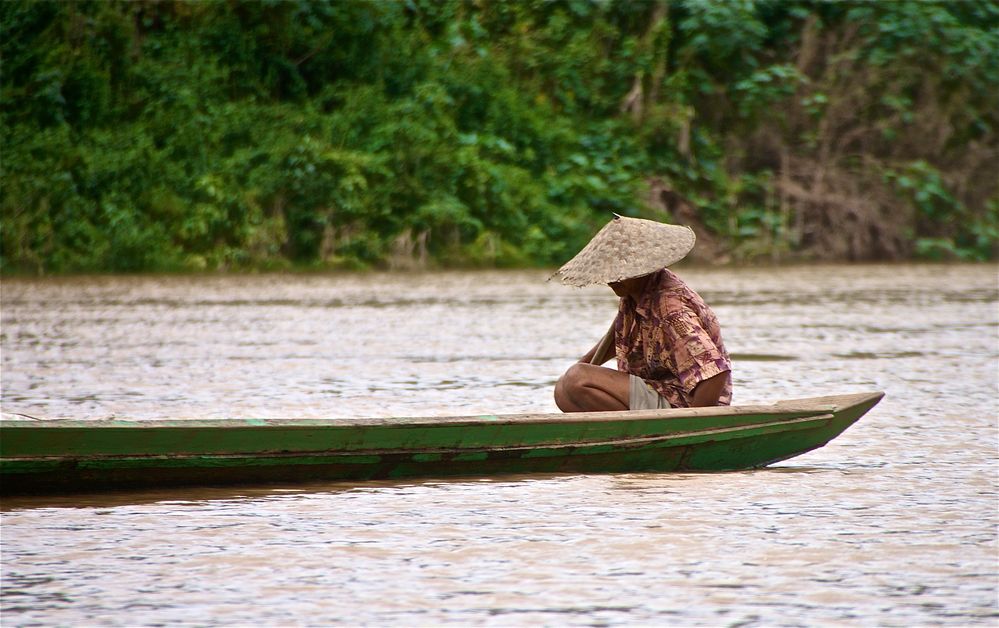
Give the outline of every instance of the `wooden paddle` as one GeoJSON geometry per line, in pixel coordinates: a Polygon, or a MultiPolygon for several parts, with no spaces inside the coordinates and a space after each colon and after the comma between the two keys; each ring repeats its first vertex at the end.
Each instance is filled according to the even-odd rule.
{"type": "Polygon", "coordinates": [[[614,330],[613,325],[604,336],[599,343],[590,363],[596,365],[601,365],[610,359],[614,354],[614,330]]]}

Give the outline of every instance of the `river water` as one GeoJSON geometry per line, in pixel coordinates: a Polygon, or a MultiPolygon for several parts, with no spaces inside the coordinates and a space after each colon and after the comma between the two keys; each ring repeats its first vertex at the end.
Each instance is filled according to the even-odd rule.
{"type": "MultiPolygon", "coordinates": [[[[894,265],[734,269],[680,268],[679,273],[715,308],[734,359],[735,404],[873,390],[888,392],[881,404],[828,446],[767,469],[740,473],[573,475],[344,484],[331,483],[3,499],[0,535],[2,625],[694,625],[717,626],[886,625],[995,625],[999,618],[999,269],[995,266],[894,265]]],[[[295,275],[4,279],[2,283],[2,410],[45,418],[322,417],[414,416],[555,411],[550,392],[559,373],[594,343],[615,313],[615,299],[607,288],[577,290],[548,283],[541,272],[465,272],[432,274],[295,275]]]]}

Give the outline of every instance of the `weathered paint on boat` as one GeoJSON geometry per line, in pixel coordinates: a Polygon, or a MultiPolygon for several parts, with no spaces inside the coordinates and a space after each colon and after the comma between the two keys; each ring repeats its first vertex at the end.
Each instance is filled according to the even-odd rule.
{"type": "Polygon", "coordinates": [[[178,485],[209,485],[282,481],[351,480],[544,472],[724,471],[761,467],[821,447],[861,417],[884,396],[879,392],[785,401],[769,405],[568,414],[494,415],[435,418],[340,419],[259,419],[122,421],[41,420],[0,422],[0,491],[7,493],[36,493],[178,485]]]}

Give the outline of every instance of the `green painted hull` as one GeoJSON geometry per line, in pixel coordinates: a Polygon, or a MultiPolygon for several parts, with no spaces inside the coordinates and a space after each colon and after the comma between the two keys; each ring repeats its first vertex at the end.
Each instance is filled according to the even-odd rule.
{"type": "Polygon", "coordinates": [[[771,405],[596,413],[342,420],[288,419],[132,421],[0,421],[0,491],[7,494],[68,492],[147,487],[328,480],[354,480],[534,473],[571,473],[719,471],[761,467],[821,447],[849,427],[884,396],[880,392],[784,401],[771,405]]]}

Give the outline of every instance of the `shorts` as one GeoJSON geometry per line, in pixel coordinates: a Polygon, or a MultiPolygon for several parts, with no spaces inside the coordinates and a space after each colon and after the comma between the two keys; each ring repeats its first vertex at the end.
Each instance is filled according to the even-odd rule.
{"type": "Polygon", "coordinates": [[[665,409],[671,407],[668,401],[659,394],[641,378],[634,375],[629,375],[629,410],[665,409]]]}

